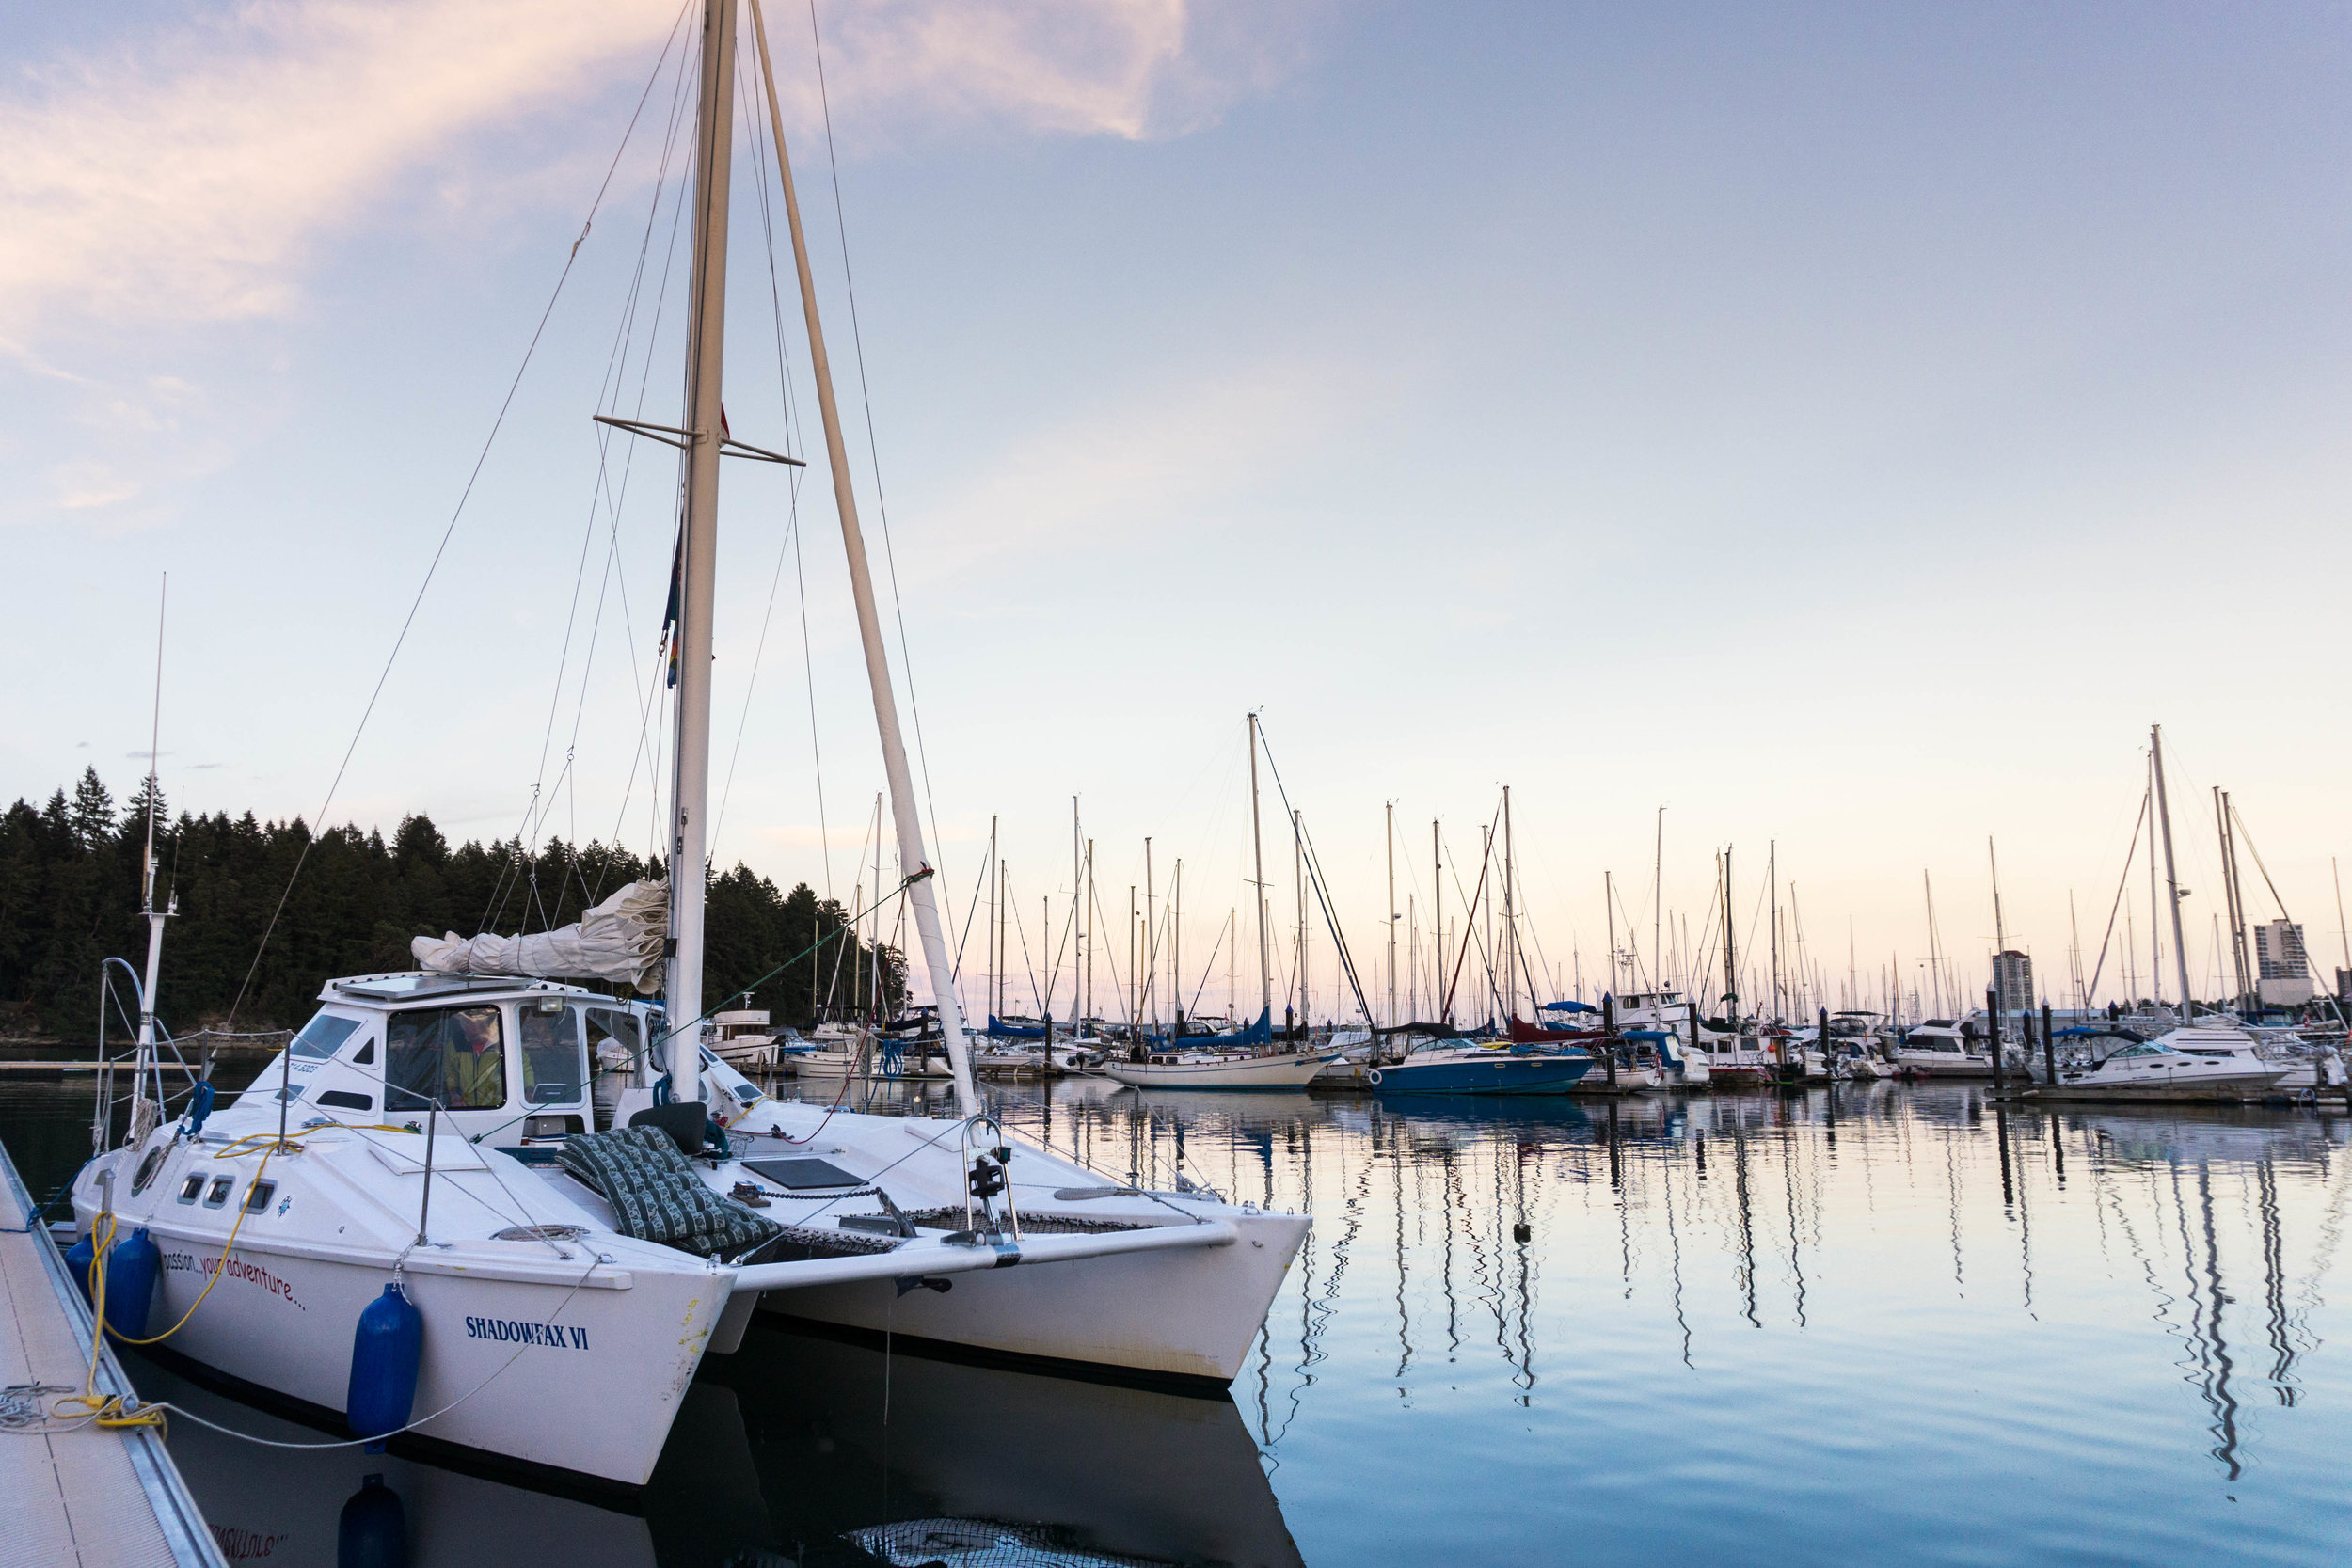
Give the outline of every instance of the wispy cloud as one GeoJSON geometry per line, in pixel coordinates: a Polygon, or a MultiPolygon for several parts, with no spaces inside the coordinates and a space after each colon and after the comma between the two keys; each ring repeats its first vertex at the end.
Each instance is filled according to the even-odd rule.
{"type": "MultiPolygon", "coordinates": [[[[21,359],[76,316],[112,325],[235,321],[283,312],[298,295],[304,268],[319,246],[380,214],[369,211],[408,173],[464,146],[481,159],[554,157],[539,147],[482,147],[485,127],[635,86],[679,13],[661,0],[265,0],[212,22],[68,59],[24,63],[0,117],[0,341],[21,359]]],[[[1222,9],[1182,0],[861,0],[820,8],[835,123],[852,122],[867,142],[911,127],[988,121],[1032,133],[1138,137],[1184,133],[1286,71],[1295,55],[1300,6],[1222,9]]],[[[783,3],[771,8],[780,77],[792,76],[796,112],[809,109],[807,11],[783,3]]]]}
{"type": "Polygon", "coordinates": [[[1380,372],[1360,365],[1276,360],[1155,388],[1022,438],[955,487],[908,506],[906,515],[925,531],[925,571],[952,579],[1010,562],[1032,562],[1046,549],[1124,545],[1168,529],[1216,527],[1232,496],[1263,493],[1286,470],[1312,460],[1343,428],[1375,413],[1397,390],[1380,372]]]}

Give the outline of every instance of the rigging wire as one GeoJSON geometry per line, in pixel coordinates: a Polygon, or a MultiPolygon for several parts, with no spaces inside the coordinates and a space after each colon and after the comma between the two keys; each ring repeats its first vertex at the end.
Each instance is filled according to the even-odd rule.
{"type": "MultiPolygon", "coordinates": [[[[752,707],[787,551],[797,558],[798,504],[801,472],[787,468],[787,519],[768,594],[728,766],[711,832],[711,857],[715,859],[752,707]]],[[[780,293],[776,272],[772,216],[767,196],[768,181],[763,121],[753,111],[742,57],[738,54],[736,87],[747,125],[751,127],[749,149],[752,156],[771,290],[779,385],[789,420],[792,407],[788,372],[785,356],[780,293]]],[[[787,453],[799,451],[797,420],[788,423],[787,453]]],[[[822,808],[819,804],[819,843],[823,843],[822,808]]]]}
{"type": "Polygon", "coordinates": [[[895,562],[895,553],[882,480],[846,229],[846,222],[815,0],[808,0],[810,24],[844,276],[870,465],[874,475],[877,508],[900,646],[900,663],[905,674],[911,721],[923,779],[924,807],[930,818],[930,851],[934,876],[946,886],[945,857],[930,771],[914,669],[895,562]]]}
{"type": "Polygon", "coordinates": [[[688,11],[682,5],[673,29],[589,207],[580,233],[573,243],[467,479],[317,814],[321,827],[306,837],[226,1020],[231,1023],[248,990],[295,883],[319,835],[340,787],[486,463],[575,265],[655,82],[688,11]]]}

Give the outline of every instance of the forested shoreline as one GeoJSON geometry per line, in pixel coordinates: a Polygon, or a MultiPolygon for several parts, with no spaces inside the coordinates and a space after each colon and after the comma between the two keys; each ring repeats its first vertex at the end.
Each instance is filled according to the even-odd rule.
{"type": "MultiPolygon", "coordinates": [[[[176,1034],[231,1023],[239,1030],[294,1027],[309,1017],[321,984],[334,975],[414,968],[408,942],[419,934],[538,931],[573,922],[587,906],[660,867],[619,847],[548,840],[530,851],[517,842],[451,846],[426,816],[406,816],[390,835],[349,824],[315,833],[303,820],[260,822],[252,813],[170,816],[158,811],[158,903],[176,895],[158,987],[157,1012],[176,1034]],[[282,894],[285,901],[258,966],[254,957],[282,894]]],[[[92,768],[70,793],[61,788],[40,808],[20,798],[0,819],[0,1036],[87,1038],[97,1028],[100,968],[109,956],[141,966],[147,941],[139,883],[148,809],[145,783],[119,806],[92,768]]],[[[838,934],[849,912],[801,883],[788,893],[740,864],[708,882],[705,1006],[724,1006],[769,970],[801,957],[755,990],[752,1006],[769,1008],[777,1022],[806,1025],[826,998],[850,1001],[850,963],[870,964],[879,952],[891,1003],[902,995],[903,961],[886,943],[851,959],[840,940],[809,956],[819,940],[838,934]]]]}

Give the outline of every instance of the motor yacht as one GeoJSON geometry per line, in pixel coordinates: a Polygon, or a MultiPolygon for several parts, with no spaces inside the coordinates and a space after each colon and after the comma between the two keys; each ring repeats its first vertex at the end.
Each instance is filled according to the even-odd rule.
{"type": "Polygon", "coordinates": [[[2086,1069],[2061,1070],[2058,1084],[2038,1085],[2030,1092],[2047,1100],[2163,1100],[2233,1101],[2260,1099],[2271,1092],[2289,1070],[2284,1065],[2221,1054],[2198,1054],[2160,1040],[2126,1042],[2086,1069]]]}

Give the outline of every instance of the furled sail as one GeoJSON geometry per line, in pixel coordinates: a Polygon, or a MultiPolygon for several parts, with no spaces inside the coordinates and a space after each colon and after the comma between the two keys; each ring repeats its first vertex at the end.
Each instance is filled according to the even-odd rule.
{"type": "Polygon", "coordinates": [[[421,935],[412,941],[412,953],[420,968],[435,973],[628,982],[644,995],[660,990],[668,924],[668,900],[666,880],[633,881],[586,911],[580,923],[544,933],[506,936],[485,933],[468,940],[452,931],[440,940],[421,935]]]}

